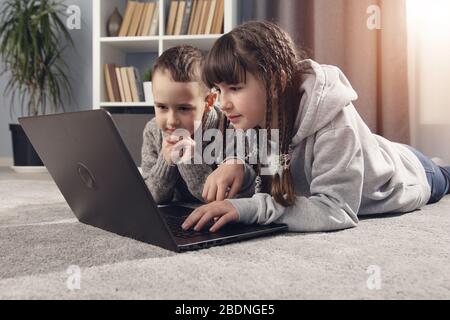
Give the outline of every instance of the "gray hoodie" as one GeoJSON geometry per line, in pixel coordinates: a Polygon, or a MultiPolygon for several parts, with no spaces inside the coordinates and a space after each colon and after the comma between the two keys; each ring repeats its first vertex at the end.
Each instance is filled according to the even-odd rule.
{"type": "Polygon", "coordinates": [[[271,195],[262,193],[256,194],[251,198],[229,200],[238,211],[240,222],[247,223],[269,224],[273,222],[287,224],[290,231],[306,232],[339,230],[354,227],[358,224],[358,215],[363,215],[392,212],[409,212],[424,206],[428,201],[431,193],[423,167],[414,154],[403,145],[391,142],[382,137],[373,134],[361,118],[352,103],[358,96],[341,70],[333,66],[321,65],[309,59],[300,62],[304,70],[300,89],[303,94],[296,122],[296,134],[292,141],[293,153],[290,167],[297,195],[295,206],[286,208],[275,202],[271,195]]]}

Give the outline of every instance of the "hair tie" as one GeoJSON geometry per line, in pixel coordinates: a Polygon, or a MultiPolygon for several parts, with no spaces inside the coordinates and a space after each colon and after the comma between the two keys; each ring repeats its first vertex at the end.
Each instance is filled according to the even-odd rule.
{"type": "Polygon", "coordinates": [[[261,179],[260,175],[257,175],[256,179],[255,180],[255,194],[261,193],[262,191],[262,177],[261,179]]]}
{"type": "Polygon", "coordinates": [[[290,167],[291,162],[292,158],[292,146],[290,145],[288,149],[288,153],[286,154],[281,154],[279,158],[279,164],[283,169],[284,170],[288,170],[290,167]]]}

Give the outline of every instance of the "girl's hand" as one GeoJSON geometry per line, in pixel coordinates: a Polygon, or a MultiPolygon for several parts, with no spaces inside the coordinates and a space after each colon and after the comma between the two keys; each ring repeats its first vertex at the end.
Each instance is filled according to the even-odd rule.
{"type": "Polygon", "coordinates": [[[215,232],[228,223],[238,221],[239,215],[236,209],[230,202],[226,201],[216,201],[209,204],[199,207],[192,212],[186,219],[182,225],[183,230],[187,230],[194,226],[194,231],[200,231],[207,223],[211,221],[215,221],[214,225],[208,230],[211,232],[215,232]]]}
{"type": "Polygon", "coordinates": [[[227,198],[231,198],[235,197],[241,188],[244,180],[244,165],[238,159],[230,159],[221,165],[213,172],[209,175],[204,185],[202,196],[205,202],[209,203],[215,201],[221,201],[227,198]]]}

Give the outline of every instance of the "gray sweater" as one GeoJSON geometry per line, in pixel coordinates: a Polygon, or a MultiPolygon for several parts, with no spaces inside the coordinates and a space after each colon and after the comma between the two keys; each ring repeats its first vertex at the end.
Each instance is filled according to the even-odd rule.
{"type": "MultiPolygon", "coordinates": [[[[207,178],[217,167],[217,165],[197,164],[179,164],[175,166],[169,166],[160,152],[162,147],[163,133],[157,126],[155,119],[153,119],[147,123],[143,133],[142,160],[141,167],[144,180],[154,199],[157,204],[165,204],[173,201],[192,202],[203,201],[202,195],[204,184],[207,178]]],[[[246,178],[240,190],[239,196],[251,196],[255,174],[254,170],[247,164],[244,171],[246,178]]],[[[219,126],[220,110],[216,107],[209,112],[202,129],[218,129],[219,126]]]]}
{"type": "Polygon", "coordinates": [[[268,224],[274,222],[287,224],[290,231],[306,232],[339,230],[357,226],[359,215],[363,215],[392,212],[409,212],[424,206],[430,198],[430,190],[423,167],[414,154],[403,145],[391,142],[371,132],[359,115],[352,103],[358,96],[343,73],[337,67],[318,64],[310,59],[301,62],[306,69],[300,89],[303,94],[296,122],[296,134],[292,140],[293,156],[291,163],[291,170],[297,195],[296,205],[286,208],[276,203],[270,194],[259,193],[250,198],[228,200],[237,208],[241,222],[248,223],[268,224]]]}

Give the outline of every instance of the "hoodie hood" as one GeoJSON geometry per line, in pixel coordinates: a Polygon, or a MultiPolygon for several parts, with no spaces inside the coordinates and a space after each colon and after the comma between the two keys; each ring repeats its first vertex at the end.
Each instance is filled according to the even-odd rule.
{"type": "Polygon", "coordinates": [[[342,109],[358,98],[357,94],[344,74],[338,67],[327,65],[321,65],[311,59],[307,59],[300,62],[300,69],[302,73],[300,91],[303,94],[301,100],[299,110],[295,124],[297,132],[292,141],[291,146],[294,147],[308,137],[314,134],[323,128],[335,118],[342,109]]]}

